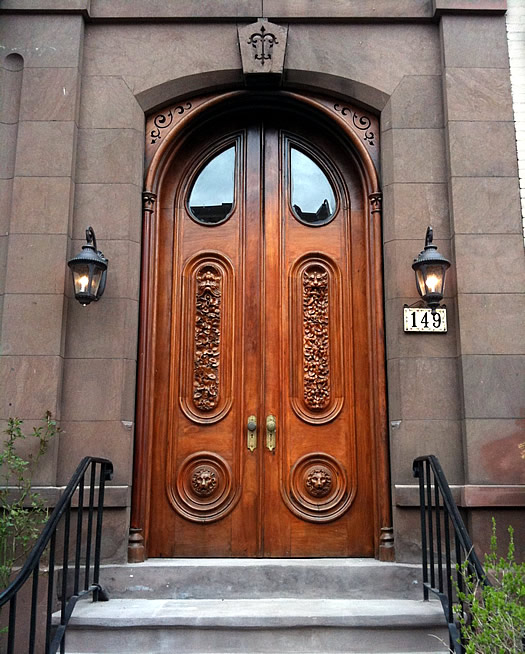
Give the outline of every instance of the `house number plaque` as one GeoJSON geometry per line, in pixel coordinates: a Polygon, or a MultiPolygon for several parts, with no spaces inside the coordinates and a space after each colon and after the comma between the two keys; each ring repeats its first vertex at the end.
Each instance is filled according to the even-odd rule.
{"type": "Polygon", "coordinates": [[[436,309],[433,315],[431,308],[416,308],[404,307],[404,332],[447,332],[447,327],[446,308],[436,309]]]}

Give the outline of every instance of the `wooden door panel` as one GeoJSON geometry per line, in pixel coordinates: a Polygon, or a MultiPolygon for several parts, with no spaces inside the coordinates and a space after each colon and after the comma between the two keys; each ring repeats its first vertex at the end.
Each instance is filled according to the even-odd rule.
{"type": "Polygon", "coordinates": [[[370,338],[367,320],[367,220],[360,178],[348,151],[323,134],[280,116],[278,120],[242,115],[228,124],[212,123],[189,138],[188,147],[168,172],[159,201],[162,219],[159,242],[158,299],[155,337],[157,350],[155,438],[152,445],[155,464],[150,522],[150,553],[155,556],[335,556],[373,555],[370,393],[370,338]],[[236,148],[235,199],[229,216],[216,225],[202,224],[193,217],[186,201],[203,163],[234,142],[236,148]],[[336,196],[335,214],[319,227],[301,223],[290,197],[290,144],[309,154],[325,172],[336,196]],[[266,448],[266,418],[271,415],[277,420],[275,451],[266,448]],[[257,450],[247,449],[247,419],[257,417],[257,450]]]}
{"type": "MultiPolygon", "coordinates": [[[[281,346],[275,366],[269,359],[267,385],[281,389],[279,443],[273,458],[266,466],[268,505],[281,507],[278,516],[270,515],[265,531],[265,551],[272,556],[335,556],[372,553],[372,535],[369,511],[371,496],[370,475],[358,475],[357,437],[354,406],[354,380],[361,373],[354,365],[353,292],[351,268],[352,231],[349,193],[353,188],[334,172],[331,179],[338,196],[338,207],[332,221],[319,227],[307,226],[298,221],[291,208],[289,179],[284,174],[279,180],[280,187],[275,195],[280,198],[278,226],[273,231],[280,236],[279,263],[281,326],[278,338],[281,346]],[[279,468],[277,489],[274,468],[279,468]]],[[[286,163],[291,138],[284,132],[267,132],[265,157],[280,156],[283,170],[289,170],[286,163]],[[270,139],[279,143],[272,148],[270,139]]],[[[273,215],[266,210],[266,230],[273,215]]],[[[362,436],[369,438],[369,426],[362,436]]],[[[362,311],[362,298],[356,298],[362,311]]]]}

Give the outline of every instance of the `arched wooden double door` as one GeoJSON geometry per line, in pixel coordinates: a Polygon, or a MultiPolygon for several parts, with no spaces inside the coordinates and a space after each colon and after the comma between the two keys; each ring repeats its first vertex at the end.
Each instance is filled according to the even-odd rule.
{"type": "Polygon", "coordinates": [[[152,472],[148,556],[258,556],[284,557],[374,556],[374,457],[370,312],[368,233],[368,198],[361,173],[344,141],[314,121],[290,112],[251,111],[218,115],[184,135],[184,142],[173,157],[159,185],[155,324],[152,337],[155,345],[154,395],[150,398],[153,430],[151,437],[152,472]]]}

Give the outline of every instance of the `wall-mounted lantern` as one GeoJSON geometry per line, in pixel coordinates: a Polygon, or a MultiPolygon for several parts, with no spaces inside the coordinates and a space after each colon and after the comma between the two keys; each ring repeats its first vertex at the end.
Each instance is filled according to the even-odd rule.
{"type": "Polygon", "coordinates": [[[446,271],[451,265],[449,261],[439,253],[437,246],[432,244],[433,238],[433,230],[430,225],[427,229],[425,241],[425,247],[414,260],[412,267],[415,271],[416,283],[419,294],[434,313],[443,297],[445,282],[446,271]]]}
{"type": "Polygon", "coordinates": [[[84,307],[93,301],[98,301],[103,294],[105,289],[108,260],[97,248],[96,237],[93,229],[91,226],[86,229],[86,244],[82,246],[82,251],[67,262],[72,272],[75,297],[84,307]]]}

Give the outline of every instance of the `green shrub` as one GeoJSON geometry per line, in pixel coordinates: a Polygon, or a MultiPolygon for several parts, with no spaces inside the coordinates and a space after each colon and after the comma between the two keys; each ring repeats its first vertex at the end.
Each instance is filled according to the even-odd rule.
{"type": "Polygon", "coordinates": [[[34,428],[30,436],[38,440],[38,449],[34,455],[29,455],[26,459],[17,454],[17,444],[27,436],[22,432],[23,421],[16,418],[9,419],[7,428],[4,433],[8,435],[0,454],[0,590],[8,586],[13,568],[23,561],[36,540],[48,516],[48,512],[39,494],[33,491],[31,479],[36,465],[47,450],[49,442],[59,430],[50,413],[46,412],[42,426],[34,428]]]}
{"type": "Polygon", "coordinates": [[[484,585],[475,577],[467,573],[466,566],[461,569],[464,582],[464,591],[458,591],[458,600],[463,603],[455,606],[456,616],[466,642],[465,647],[466,654],[517,654],[523,651],[522,640],[525,636],[525,563],[518,564],[515,559],[515,550],[512,527],[508,528],[510,540],[506,557],[499,557],[497,553],[496,526],[494,518],[490,551],[485,557],[485,569],[490,585],[484,585]]]}

